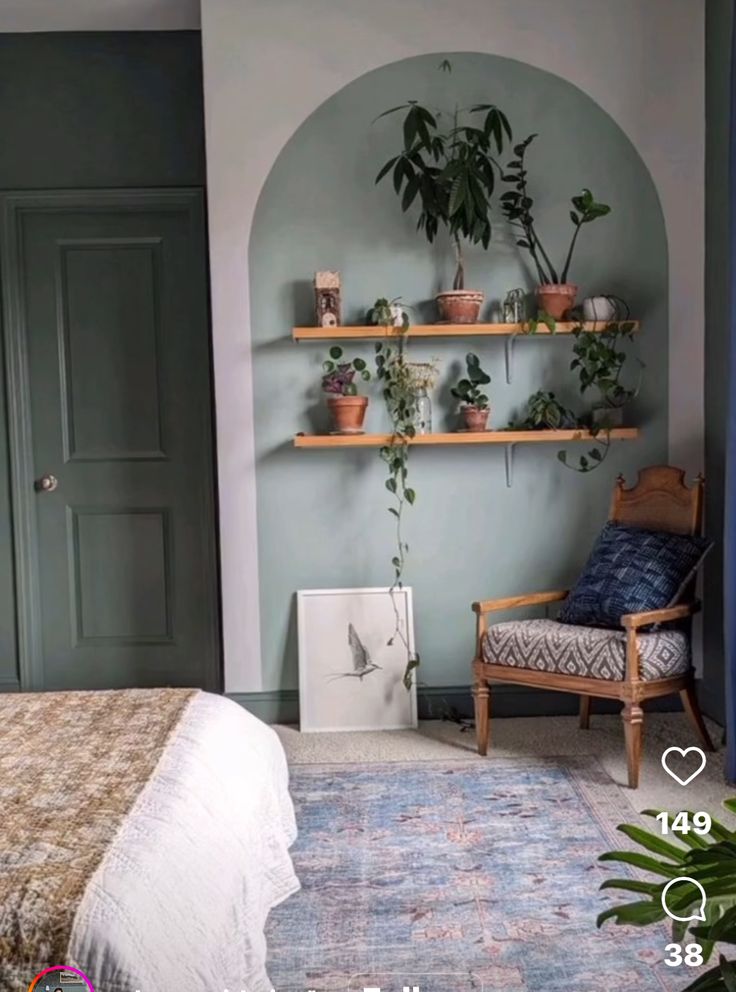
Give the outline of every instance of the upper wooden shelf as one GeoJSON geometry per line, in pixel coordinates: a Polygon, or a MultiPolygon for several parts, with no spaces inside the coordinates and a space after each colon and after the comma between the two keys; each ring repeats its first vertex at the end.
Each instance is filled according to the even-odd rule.
{"type": "MultiPolygon", "coordinates": [[[[553,443],[594,440],[593,435],[588,431],[580,429],[570,430],[504,431],[435,433],[417,436],[408,442],[413,445],[484,444],[548,443],[553,443]]],[[[391,444],[392,434],[336,435],[317,435],[297,434],[293,441],[295,447],[302,448],[359,447],[377,447],[391,444]]],[[[601,431],[599,438],[608,439],[636,439],[639,435],[639,428],[616,428],[609,431],[601,431]]]]}
{"type": "Polygon", "coordinates": [[[639,330],[639,321],[614,322],[599,321],[595,322],[558,322],[555,331],[551,332],[545,325],[540,324],[536,332],[532,333],[528,330],[528,323],[462,324],[455,325],[447,324],[413,325],[405,332],[399,327],[387,327],[376,325],[324,327],[293,327],[292,336],[294,341],[313,341],[381,339],[401,336],[434,338],[447,337],[505,336],[522,334],[531,337],[543,335],[552,336],[559,334],[569,334],[576,328],[582,326],[586,331],[601,332],[611,323],[633,323],[636,330],[639,330]]]}

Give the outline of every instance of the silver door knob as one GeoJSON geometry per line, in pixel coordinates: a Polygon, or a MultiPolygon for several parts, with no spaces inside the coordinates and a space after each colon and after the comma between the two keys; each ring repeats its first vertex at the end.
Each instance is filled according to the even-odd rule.
{"type": "Polygon", "coordinates": [[[37,492],[45,492],[47,493],[55,491],[58,487],[59,483],[57,478],[52,474],[46,474],[35,481],[35,488],[37,492]]]}

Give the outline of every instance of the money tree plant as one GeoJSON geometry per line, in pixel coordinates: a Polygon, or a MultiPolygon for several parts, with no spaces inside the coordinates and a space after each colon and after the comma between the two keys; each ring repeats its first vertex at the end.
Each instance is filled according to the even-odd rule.
{"type": "MultiPolygon", "coordinates": [[[[432,111],[414,99],[383,112],[376,120],[399,113],[403,115],[401,145],[378,171],[376,184],[390,176],[402,210],[406,212],[418,201],[419,207],[417,227],[432,244],[441,226],[448,231],[455,250],[456,266],[453,290],[465,289],[464,242],[479,243],[487,249],[491,238],[491,201],[501,168],[494,156],[502,153],[505,141],[513,138],[509,121],[501,109],[494,104],[479,104],[466,108],[455,107],[454,111],[432,111]]],[[[450,73],[452,65],[445,59],[439,68],[450,73]]]]}

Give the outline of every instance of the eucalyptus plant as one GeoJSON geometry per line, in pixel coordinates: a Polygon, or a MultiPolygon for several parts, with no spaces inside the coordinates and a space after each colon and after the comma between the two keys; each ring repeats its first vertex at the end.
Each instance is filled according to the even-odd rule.
{"type": "MultiPolygon", "coordinates": [[[[707,831],[683,831],[678,825],[682,812],[677,817],[655,810],[645,810],[644,815],[665,820],[669,840],[664,838],[661,827],[656,833],[637,826],[623,824],[618,829],[645,851],[614,851],[603,854],[599,861],[616,862],[642,870],[654,879],[615,878],[605,881],[600,889],[615,889],[641,896],[637,901],[617,905],[601,913],[596,921],[599,928],[610,919],[619,925],[645,926],[663,922],[666,916],[662,904],[662,894],[665,884],[683,876],[698,882],[706,892],[705,920],[672,921],[672,940],[681,944],[689,933],[701,946],[705,963],[711,958],[716,944],[736,944],[736,831],[713,818],[707,831]]],[[[736,992],[736,962],[721,954],[717,965],[690,984],[684,992],[736,992]]],[[[700,898],[693,886],[683,883],[671,887],[667,900],[668,907],[678,916],[687,917],[700,898]]],[[[736,813],[736,799],[729,799],[722,804],[730,813],[736,813]]],[[[691,825],[697,814],[685,814],[691,825]]]]}
{"type": "MultiPolygon", "coordinates": [[[[417,229],[423,231],[428,241],[433,242],[441,226],[448,230],[455,251],[457,266],[452,289],[464,290],[464,261],[463,242],[480,243],[487,249],[491,239],[491,201],[501,169],[493,154],[502,154],[505,139],[512,140],[512,131],[506,116],[496,104],[478,104],[468,108],[455,107],[454,112],[432,111],[414,99],[381,113],[376,120],[398,113],[404,113],[401,147],[381,168],[376,177],[377,184],[390,175],[403,212],[408,211],[417,199],[420,207],[417,229]]],[[[445,59],[439,67],[449,72],[452,65],[445,59]]]]}
{"type": "Polygon", "coordinates": [[[540,284],[563,284],[567,282],[570,266],[579,235],[584,226],[610,213],[610,206],[596,201],[589,189],[585,188],[580,195],[571,198],[572,208],[569,215],[574,229],[570,244],[561,269],[554,266],[538,235],[533,214],[534,202],[529,189],[526,155],[529,146],[538,135],[532,134],[513,148],[516,158],[508,163],[503,178],[512,188],[501,195],[502,210],[516,234],[516,245],[527,250],[534,264],[540,284]]]}

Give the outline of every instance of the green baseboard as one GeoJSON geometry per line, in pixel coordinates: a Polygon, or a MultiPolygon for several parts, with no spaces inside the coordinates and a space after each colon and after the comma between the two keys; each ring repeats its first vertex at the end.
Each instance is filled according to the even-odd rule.
{"type": "Polygon", "coordinates": [[[264,722],[271,724],[277,723],[284,724],[299,724],[299,695],[298,690],[270,690],[261,692],[237,693],[226,693],[226,695],[264,722]]]}
{"type": "MultiPolygon", "coordinates": [[[[565,693],[541,690],[507,684],[492,687],[492,712],[494,718],[515,717],[573,715],[578,712],[579,702],[578,696],[565,693]]],[[[256,693],[231,693],[227,695],[266,723],[299,724],[299,690],[270,690],[256,693]]],[[[420,719],[439,719],[455,714],[465,717],[473,716],[473,704],[469,686],[449,686],[441,687],[419,686],[418,691],[418,707],[420,719]]],[[[678,696],[655,699],[647,707],[650,711],[669,712],[682,710],[678,696]]],[[[594,712],[616,714],[621,710],[621,702],[599,699],[593,703],[594,712]]]]}

